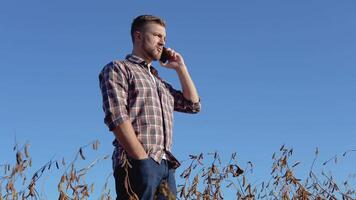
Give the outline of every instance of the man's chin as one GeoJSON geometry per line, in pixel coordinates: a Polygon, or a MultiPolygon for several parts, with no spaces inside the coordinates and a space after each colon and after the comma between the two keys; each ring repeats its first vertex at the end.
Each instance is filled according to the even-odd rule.
{"type": "Polygon", "coordinates": [[[154,56],[153,56],[152,60],[154,61],[158,61],[160,59],[160,55],[156,55],[154,56]]]}
{"type": "Polygon", "coordinates": [[[156,61],[160,59],[161,55],[159,52],[159,54],[151,53],[150,56],[153,61],[156,61]]]}

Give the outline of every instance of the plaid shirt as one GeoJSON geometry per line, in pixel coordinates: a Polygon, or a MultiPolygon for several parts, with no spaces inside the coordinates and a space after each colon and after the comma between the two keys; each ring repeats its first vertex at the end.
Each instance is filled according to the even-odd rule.
{"type": "MultiPolygon", "coordinates": [[[[158,72],[154,67],[150,66],[142,59],[134,55],[128,55],[124,61],[115,61],[111,62],[104,67],[99,76],[100,85],[103,101],[103,109],[105,113],[104,121],[111,131],[120,124],[126,120],[130,120],[134,130],[139,140],[150,157],[160,163],[165,152],[167,158],[177,167],[180,165],[171,152],[172,145],[173,115],[173,111],[189,113],[196,113],[200,111],[201,106],[200,102],[194,103],[184,97],[182,92],[175,89],[168,83],[159,77],[158,72]]],[[[120,155],[125,152],[115,139],[113,143],[116,147],[113,154],[113,161],[114,168],[120,161],[120,155]]]]}

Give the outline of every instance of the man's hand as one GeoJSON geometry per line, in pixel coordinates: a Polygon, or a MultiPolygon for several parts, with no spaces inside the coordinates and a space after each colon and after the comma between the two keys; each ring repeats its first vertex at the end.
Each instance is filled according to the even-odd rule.
{"type": "Polygon", "coordinates": [[[184,59],[183,58],[179,53],[174,51],[173,49],[169,48],[165,49],[167,50],[168,57],[168,61],[169,62],[165,63],[160,62],[161,65],[167,68],[178,70],[185,67],[184,59]]]}

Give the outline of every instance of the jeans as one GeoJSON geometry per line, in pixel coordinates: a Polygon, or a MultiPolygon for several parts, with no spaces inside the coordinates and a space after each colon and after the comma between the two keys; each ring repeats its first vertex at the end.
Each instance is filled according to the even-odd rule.
{"type": "MultiPolygon", "coordinates": [[[[155,161],[150,157],[146,159],[140,160],[128,159],[132,167],[128,167],[128,175],[131,188],[134,193],[138,196],[140,200],[153,200],[154,196],[162,181],[166,181],[169,189],[175,198],[177,192],[175,180],[175,170],[170,165],[169,161],[163,159],[160,164],[155,161]]],[[[116,200],[128,200],[130,195],[126,193],[125,182],[126,173],[124,167],[117,166],[114,171],[116,190],[117,196],[116,200]]],[[[164,200],[169,199],[164,197],[162,194],[158,194],[158,200],[164,200]]]]}

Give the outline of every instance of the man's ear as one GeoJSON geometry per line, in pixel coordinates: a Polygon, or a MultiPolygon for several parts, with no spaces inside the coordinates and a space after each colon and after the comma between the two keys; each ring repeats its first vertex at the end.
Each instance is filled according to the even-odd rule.
{"type": "Polygon", "coordinates": [[[141,32],[137,31],[134,32],[134,37],[136,41],[139,40],[143,39],[142,38],[141,32]]]}

